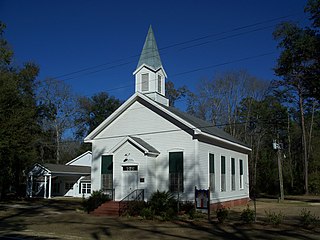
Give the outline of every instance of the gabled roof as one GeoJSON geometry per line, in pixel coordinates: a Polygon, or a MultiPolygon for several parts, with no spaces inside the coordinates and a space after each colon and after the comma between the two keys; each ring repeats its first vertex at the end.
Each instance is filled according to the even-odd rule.
{"type": "Polygon", "coordinates": [[[142,50],[138,64],[136,69],[137,69],[141,68],[139,67],[145,64],[146,65],[153,68],[155,70],[156,70],[163,66],[162,65],[159,53],[154,35],[151,25],[150,25],[146,39],[142,50]]]}
{"type": "Polygon", "coordinates": [[[171,112],[185,120],[194,126],[201,131],[208,134],[233,142],[242,145],[246,145],[240,141],[224,131],[218,128],[213,126],[212,124],[208,122],[181,111],[177,110],[177,109],[170,106],[169,107],[163,106],[165,107],[171,112]]]}
{"type": "Polygon", "coordinates": [[[114,152],[118,150],[124,143],[129,142],[137,148],[139,149],[146,155],[150,154],[151,155],[158,155],[161,153],[149,144],[143,140],[137,137],[128,136],[123,139],[110,150],[110,152],[114,152]]]}
{"type": "Polygon", "coordinates": [[[91,155],[92,157],[92,152],[90,151],[88,151],[75,158],[65,164],[66,165],[72,165],[72,163],[76,162],[78,160],[87,155],[91,155]]]}
{"type": "Polygon", "coordinates": [[[152,146],[143,140],[137,137],[131,137],[133,136],[129,137],[132,139],[143,148],[146,150],[145,153],[155,154],[157,155],[161,153],[152,146]]]}
{"type": "Polygon", "coordinates": [[[156,102],[144,95],[138,92],[136,92],[112,114],[104,121],[83,140],[86,142],[91,142],[100,132],[112,122],[120,115],[130,106],[136,101],[140,102],[148,108],[152,108],[162,115],[166,115],[173,121],[177,124],[184,126],[183,130],[187,131],[192,134],[196,136],[200,136],[208,138],[231,145],[246,151],[252,151],[247,145],[236,139],[227,133],[213,126],[209,123],[186,113],[184,113],[172,107],[167,107],[156,102]]]}

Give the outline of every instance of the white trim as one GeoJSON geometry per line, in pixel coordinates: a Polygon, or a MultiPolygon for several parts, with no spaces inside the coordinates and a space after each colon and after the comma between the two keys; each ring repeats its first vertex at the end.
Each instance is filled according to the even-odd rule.
{"type": "Polygon", "coordinates": [[[43,170],[47,172],[48,173],[46,173],[43,175],[50,174],[51,174],[51,171],[42,165],[38,163],[36,163],[32,168],[31,172],[33,170],[35,166],[39,166],[38,167],[43,169],[43,170]]]}
{"type": "Polygon", "coordinates": [[[150,69],[154,72],[156,73],[160,70],[162,70],[164,74],[165,78],[167,78],[167,75],[162,65],[156,69],[144,63],[141,65],[140,66],[140,67],[136,69],[133,73],[133,75],[135,75],[144,67],[150,69]]]}
{"type": "Polygon", "coordinates": [[[237,143],[235,143],[231,141],[209,134],[205,133],[200,130],[199,131],[201,132],[197,133],[196,134],[205,136],[213,139],[218,140],[222,142],[228,143],[237,147],[242,148],[246,150],[251,151],[251,148],[246,147],[237,143]]]}
{"type": "Polygon", "coordinates": [[[89,143],[91,143],[98,134],[115,119],[122,113],[139,98],[146,101],[147,102],[153,106],[159,109],[168,115],[172,117],[183,124],[184,125],[193,130],[195,135],[202,135],[222,142],[227,143],[232,145],[246,150],[251,151],[251,148],[246,147],[237,143],[219,137],[203,132],[199,129],[193,125],[171,112],[143,94],[138,92],[136,92],[112,114],[105,120],[95,129],[84,139],[84,142],[89,143]]]}
{"type": "Polygon", "coordinates": [[[137,91],[135,94],[134,94],[125,102],[115,111],[107,118],[97,127],[84,139],[85,144],[86,143],[91,143],[98,134],[109,124],[123,112],[133,103],[139,94],[137,91]]]}
{"type": "Polygon", "coordinates": [[[90,151],[88,151],[75,158],[65,164],[66,165],[70,165],[81,158],[87,155],[88,154],[90,154],[92,158],[92,152],[90,151]]]}
{"type": "Polygon", "coordinates": [[[114,154],[121,146],[127,142],[131,142],[131,144],[132,144],[137,148],[141,148],[139,149],[143,150],[144,154],[147,155],[149,154],[152,155],[158,156],[160,153],[151,152],[133,139],[129,136],[128,136],[124,138],[111,149],[110,152],[114,154]]]}

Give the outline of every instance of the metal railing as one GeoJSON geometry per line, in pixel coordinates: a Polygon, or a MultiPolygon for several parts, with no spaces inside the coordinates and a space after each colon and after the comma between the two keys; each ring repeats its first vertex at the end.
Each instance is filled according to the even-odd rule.
{"type": "Polygon", "coordinates": [[[144,201],[144,189],[137,189],[135,190],[129,194],[119,202],[119,216],[120,216],[124,213],[125,213],[129,206],[130,202],[135,201],[144,201]]]}

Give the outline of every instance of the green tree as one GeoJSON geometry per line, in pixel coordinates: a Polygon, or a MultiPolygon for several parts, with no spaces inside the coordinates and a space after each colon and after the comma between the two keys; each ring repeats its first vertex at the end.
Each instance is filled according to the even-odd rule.
{"type": "Polygon", "coordinates": [[[172,81],[168,80],[166,82],[166,96],[169,100],[169,105],[173,107],[174,107],[176,101],[186,96],[189,91],[188,90],[186,86],[178,87],[180,88],[175,88],[174,84],[172,81]]]}
{"type": "Polygon", "coordinates": [[[305,11],[309,15],[309,19],[311,22],[311,27],[304,30],[314,39],[312,49],[313,47],[313,53],[309,57],[309,63],[306,67],[305,72],[305,81],[303,82],[304,86],[308,91],[309,95],[315,98],[320,102],[320,34],[319,30],[320,26],[320,0],[309,0],[306,6],[305,11]]]}
{"type": "Polygon", "coordinates": [[[0,22],[0,113],[0,183],[1,197],[13,187],[17,192],[21,192],[21,184],[24,183],[23,172],[32,162],[36,160],[36,145],[37,137],[41,130],[37,124],[37,111],[34,93],[35,86],[34,82],[39,70],[37,66],[29,63],[20,68],[13,66],[12,61],[13,52],[8,48],[8,44],[4,38],[4,33],[5,25],[0,22]]]}
{"type": "Polygon", "coordinates": [[[251,98],[246,98],[242,100],[238,107],[238,113],[239,117],[238,122],[238,130],[241,133],[240,138],[247,143],[251,147],[252,151],[250,155],[250,181],[251,191],[263,192],[267,192],[271,194],[277,194],[279,188],[277,184],[278,180],[276,158],[276,152],[272,151],[272,142],[274,138],[283,143],[286,143],[286,108],[282,106],[279,100],[273,96],[267,96],[259,101],[251,98]],[[266,183],[265,179],[269,179],[266,183]]]}
{"type": "MultiPolygon", "coordinates": [[[[308,145],[306,124],[305,117],[306,100],[311,97],[316,97],[319,92],[319,75],[320,71],[319,67],[320,45],[320,39],[316,29],[306,28],[302,28],[293,23],[286,22],[277,27],[273,34],[275,39],[279,42],[279,46],[282,50],[275,69],[276,76],[283,77],[280,80],[275,82],[275,86],[278,87],[283,95],[284,99],[291,103],[296,103],[300,113],[300,122],[303,157],[305,189],[305,194],[309,193],[308,185],[309,163],[308,145]]],[[[310,0],[307,5],[306,9],[311,15],[310,19],[313,20],[313,27],[319,27],[319,13],[320,7],[319,0],[310,0]]]]}
{"type": "Polygon", "coordinates": [[[96,94],[91,97],[80,97],[78,100],[79,108],[79,112],[77,118],[75,119],[75,123],[77,130],[77,137],[82,138],[89,134],[92,131],[109,116],[121,105],[121,101],[113,96],[109,96],[107,92],[101,92],[96,94]]]}

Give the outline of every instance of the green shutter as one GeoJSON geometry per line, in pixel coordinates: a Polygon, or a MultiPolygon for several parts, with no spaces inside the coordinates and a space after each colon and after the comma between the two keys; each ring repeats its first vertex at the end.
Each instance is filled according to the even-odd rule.
{"type": "Polygon", "coordinates": [[[214,154],[209,154],[209,169],[210,173],[214,173],[215,172],[214,169],[214,154]]]}
{"type": "Polygon", "coordinates": [[[101,169],[101,174],[112,174],[113,170],[113,157],[112,155],[108,155],[106,156],[102,156],[101,169]]]}
{"type": "Polygon", "coordinates": [[[240,175],[243,175],[243,160],[239,160],[240,166],[240,175]]]}
{"type": "Polygon", "coordinates": [[[232,175],[235,175],[235,159],[233,158],[231,158],[231,165],[232,171],[232,175]]]}
{"type": "Polygon", "coordinates": [[[225,156],[221,156],[221,174],[225,174],[226,172],[225,160],[225,156]]]}
{"type": "Polygon", "coordinates": [[[170,152],[169,155],[169,173],[183,173],[183,152],[170,152]]]}

